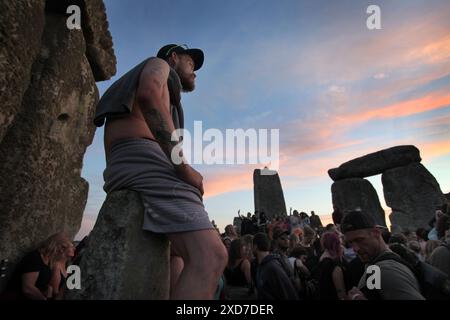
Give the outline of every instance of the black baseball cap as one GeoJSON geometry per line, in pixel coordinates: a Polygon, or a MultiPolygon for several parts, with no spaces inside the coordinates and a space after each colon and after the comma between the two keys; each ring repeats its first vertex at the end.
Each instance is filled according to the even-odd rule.
{"type": "Polygon", "coordinates": [[[345,234],[347,232],[359,230],[364,229],[371,229],[377,226],[371,216],[367,215],[360,211],[351,211],[344,216],[341,222],[340,226],[341,232],[345,234]]]}
{"type": "Polygon", "coordinates": [[[157,53],[157,57],[165,60],[169,57],[172,52],[175,52],[179,54],[187,54],[193,59],[194,63],[194,71],[198,70],[202,67],[204,60],[204,52],[200,49],[189,48],[187,45],[183,44],[182,45],[176,44],[169,44],[162,47],[157,53]]]}

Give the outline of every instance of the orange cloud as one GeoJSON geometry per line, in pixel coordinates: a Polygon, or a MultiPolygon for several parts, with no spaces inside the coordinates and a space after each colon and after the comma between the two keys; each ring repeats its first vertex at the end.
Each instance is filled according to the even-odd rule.
{"type": "Polygon", "coordinates": [[[450,94],[441,94],[433,93],[423,97],[393,104],[372,110],[365,111],[358,114],[346,115],[345,118],[341,117],[336,117],[336,122],[340,125],[346,126],[350,124],[364,122],[375,119],[382,119],[397,118],[412,115],[429,111],[446,107],[450,105],[450,94]]]}
{"type": "Polygon", "coordinates": [[[407,54],[406,59],[415,60],[421,59],[431,64],[446,62],[450,57],[450,36],[447,36],[427,44],[422,47],[413,49],[407,54]]]}
{"type": "Polygon", "coordinates": [[[436,141],[425,143],[418,143],[417,146],[421,153],[421,157],[425,160],[423,161],[428,161],[434,158],[449,154],[450,154],[450,141],[448,140],[442,140],[440,141],[436,141]]]}
{"type": "Polygon", "coordinates": [[[219,170],[208,174],[204,174],[204,188],[205,192],[204,197],[205,198],[216,196],[223,193],[246,190],[251,190],[253,187],[253,167],[251,168],[246,166],[241,170],[230,169],[228,170],[219,170]]]}

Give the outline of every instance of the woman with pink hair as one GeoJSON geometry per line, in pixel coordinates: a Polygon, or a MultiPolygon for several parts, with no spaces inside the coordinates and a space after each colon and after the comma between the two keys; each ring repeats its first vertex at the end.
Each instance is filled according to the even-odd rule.
{"type": "Polygon", "coordinates": [[[317,278],[319,282],[320,296],[320,300],[343,300],[347,299],[344,275],[344,269],[342,264],[343,248],[339,235],[335,232],[327,232],[322,235],[321,244],[324,252],[320,258],[316,273],[317,278]]]}

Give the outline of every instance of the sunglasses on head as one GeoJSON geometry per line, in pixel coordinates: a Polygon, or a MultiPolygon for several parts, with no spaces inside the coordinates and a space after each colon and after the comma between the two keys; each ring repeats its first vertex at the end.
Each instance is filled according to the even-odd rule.
{"type": "Polygon", "coordinates": [[[168,50],[165,56],[167,57],[173,50],[180,47],[186,50],[190,49],[189,48],[186,44],[180,44],[182,45],[178,45],[174,46],[168,50]]]}

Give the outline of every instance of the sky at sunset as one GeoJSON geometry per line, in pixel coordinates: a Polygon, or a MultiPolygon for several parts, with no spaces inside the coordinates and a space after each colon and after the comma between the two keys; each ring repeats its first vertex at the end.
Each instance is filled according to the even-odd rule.
{"type": "MultiPolygon", "coordinates": [[[[356,157],[398,145],[412,144],[420,149],[423,164],[436,178],[445,194],[450,190],[450,1],[394,1],[364,0],[342,1],[193,0],[169,1],[165,0],[137,1],[105,0],[117,63],[117,75],[110,80],[98,83],[100,95],[117,79],[145,58],[155,55],[160,47],[169,43],[185,44],[203,49],[205,56],[204,67],[197,72],[196,91],[182,95],[186,128],[192,131],[194,121],[202,121],[203,129],[215,128],[223,132],[227,129],[279,129],[279,172],[287,207],[308,212],[314,210],[327,222],[332,211],[331,190],[332,181],[326,171],[356,157]],[[366,9],[373,3],[381,8],[381,30],[368,30],[366,9]]],[[[222,231],[225,225],[231,223],[239,209],[243,213],[254,210],[253,195],[253,170],[266,164],[248,165],[193,165],[203,174],[205,191],[204,203],[210,217],[222,231]]],[[[106,195],[103,190],[103,172],[105,165],[103,146],[103,128],[99,128],[85,156],[82,175],[90,184],[88,200],[78,240],[91,230],[106,195]]],[[[380,175],[368,178],[377,191],[382,207],[390,213],[384,200],[380,175]]]]}

